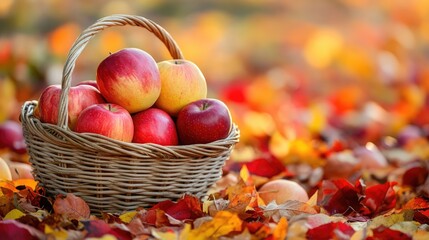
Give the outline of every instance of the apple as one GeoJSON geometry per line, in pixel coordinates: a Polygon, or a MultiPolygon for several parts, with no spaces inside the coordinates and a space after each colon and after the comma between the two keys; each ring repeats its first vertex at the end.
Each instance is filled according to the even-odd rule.
{"type": "Polygon", "coordinates": [[[160,95],[161,87],[160,74],[156,62],[151,55],[142,50],[135,48],[125,48],[108,56],[99,64],[97,69],[96,80],[101,93],[108,102],[117,104],[123,107],[131,113],[135,113],[147,109],[152,106],[160,95]]]}
{"type": "Polygon", "coordinates": [[[260,198],[262,198],[267,205],[274,200],[277,204],[282,204],[289,200],[294,200],[302,202],[307,202],[309,199],[307,193],[303,187],[297,183],[291,180],[281,179],[275,179],[277,180],[272,180],[262,185],[258,191],[260,198]]]}
{"type": "Polygon", "coordinates": [[[26,145],[21,124],[15,121],[11,120],[8,120],[0,124],[0,149],[7,149],[17,153],[22,154],[26,153],[26,145]]]}
{"type": "Polygon", "coordinates": [[[132,116],[133,120],[134,128],[134,136],[132,142],[137,143],[154,143],[166,146],[171,145],[178,145],[178,138],[175,123],[169,114],[164,111],[160,109],[154,108],[149,108],[149,109],[139,112],[132,116]]]}
{"type": "Polygon", "coordinates": [[[0,157],[0,181],[4,180],[8,180],[10,181],[12,180],[12,176],[11,172],[7,163],[4,159],[0,157]]]}
{"type": "Polygon", "coordinates": [[[177,116],[178,112],[185,106],[190,103],[197,100],[202,99],[207,97],[207,84],[203,74],[196,64],[188,60],[178,59],[167,60],[157,63],[159,69],[161,82],[161,92],[155,104],[155,106],[165,111],[173,116],[177,116]]]}
{"type": "MultiPolygon", "coordinates": [[[[89,106],[95,104],[104,103],[105,101],[99,91],[94,87],[87,85],[82,85],[78,86],[70,87],[69,91],[68,102],[68,124],[69,128],[73,130],[75,126],[77,118],[81,111],[82,111],[89,106]]],[[[37,114],[42,122],[46,123],[57,124],[58,120],[59,105],[61,92],[61,85],[50,85],[42,92],[38,102],[37,109],[37,114]]]]}
{"type": "Polygon", "coordinates": [[[82,111],[79,115],[76,123],[75,132],[82,133],[94,133],[102,135],[114,139],[126,142],[131,142],[133,138],[133,134],[134,130],[133,120],[129,112],[124,108],[119,105],[110,103],[104,103],[102,104],[95,104],[88,107],[82,111]]]}
{"type": "Polygon", "coordinates": [[[176,124],[180,143],[183,144],[207,143],[226,138],[228,135],[232,127],[232,121],[230,112],[227,106],[220,100],[212,98],[207,98],[205,99],[201,99],[190,103],[180,110],[177,117],[176,124]]]}
{"type": "Polygon", "coordinates": [[[82,81],[76,84],[76,86],[85,85],[89,85],[94,87],[98,89],[99,89],[96,80],[84,80],[86,81],[82,81]]]}
{"type": "Polygon", "coordinates": [[[33,169],[31,165],[26,163],[10,161],[8,163],[12,178],[12,180],[23,179],[34,179],[34,177],[32,174],[33,169]]]}

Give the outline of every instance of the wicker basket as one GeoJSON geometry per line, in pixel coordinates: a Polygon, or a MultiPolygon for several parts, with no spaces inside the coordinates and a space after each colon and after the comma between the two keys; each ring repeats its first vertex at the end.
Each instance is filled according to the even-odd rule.
{"type": "Polygon", "coordinates": [[[209,187],[221,177],[222,168],[239,138],[239,130],[235,124],[227,138],[206,144],[202,144],[171,146],[163,146],[155,144],[139,144],[122,142],[98,135],[89,133],[81,134],[71,131],[68,127],[67,114],[68,94],[71,83],[71,74],[74,68],[76,60],[90,39],[97,33],[109,27],[131,25],[145,28],[158,37],[168,49],[173,58],[183,58],[180,50],[169,34],[161,27],[152,21],[139,16],[121,15],[112,15],[99,20],[82,32],[70,50],[63,70],[62,91],[59,106],[59,121],[57,125],[40,122],[33,114],[38,101],[29,101],[24,103],[21,114],[21,120],[35,177],[51,194],[66,193],[72,193],[83,198],[89,205],[92,212],[119,212],[136,209],[138,207],[148,207],[154,204],[168,199],[173,200],[180,198],[186,193],[193,194],[199,197],[204,197],[209,187]]]}

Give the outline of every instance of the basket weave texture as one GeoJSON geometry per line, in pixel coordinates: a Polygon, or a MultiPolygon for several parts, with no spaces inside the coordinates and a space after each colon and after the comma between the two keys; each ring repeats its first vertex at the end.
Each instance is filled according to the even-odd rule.
{"type": "Polygon", "coordinates": [[[87,133],[75,133],[68,128],[68,94],[71,82],[71,76],[75,65],[75,61],[91,38],[99,32],[109,27],[130,25],[145,28],[151,32],[163,42],[174,59],[183,58],[182,53],[173,39],[164,29],[152,21],[143,17],[128,15],[112,15],[100,19],[82,32],[71,48],[63,70],[62,91],[59,106],[58,125],[43,123],[34,116],[34,111],[37,105],[37,101],[26,101],[22,107],[21,114],[21,120],[35,178],[52,194],[61,194],[72,193],[83,198],[88,204],[93,212],[121,212],[135,209],[139,207],[148,207],[163,200],[175,200],[187,193],[202,197],[206,194],[211,185],[221,177],[222,168],[239,139],[239,131],[235,123],[227,138],[206,144],[201,144],[170,146],[163,146],[155,144],[142,144],[128,143],[111,139],[100,135],[87,133]]]}

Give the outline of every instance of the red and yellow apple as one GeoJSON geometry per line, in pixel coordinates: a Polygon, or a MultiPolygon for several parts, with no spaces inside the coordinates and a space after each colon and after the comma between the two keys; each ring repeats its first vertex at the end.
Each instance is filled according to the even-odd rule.
{"type": "Polygon", "coordinates": [[[16,122],[16,121],[9,120],[0,124],[0,150],[5,149],[10,150],[17,153],[22,154],[26,153],[26,145],[25,140],[23,135],[23,131],[20,123],[16,122]]]}
{"type": "Polygon", "coordinates": [[[33,169],[31,165],[26,163],[10,161],[8,163],[9,168],[11,172],[12,180],[23,179],[34,179],[34,177],[32,173],[33,169]]]}
{"type": "Polygon", "coordinates": [[[159,96],[161,89],[161,84],[159,71],[156,62],[151,55],[144,51],[136,48],[126,48],[110,55],[101,62],[97,69],[96,80],[100,91],[107,101],[111,103],[117,104],[123,107],[131,113],[135,113],[147,109],[153,105],[159,96]]]}
{"type": "MultiPolygon", "coordinates": [[[[99,91],[95,88],[91,86],[87,85],[79,85],[81,86],[70,87],[69,91],[68,100],[68,124],[69,128],[73,130],[75,126],[77,118],[81,111],[90,106],[94,104],[104,103],[105,101],[99,91]]],[[[42,122],[46,123],[57,124],[58,120],[59,105],[61,92],[61,85],[50,85],[43,91],[39,99],[37,109],[37,114],[42,122]]]]}
{"type": "Polygon", "coordinates": [[[230,112],[227,106],[221,100],[210,98],[202,99],[190,103],[181,109],[178,114],[176,122],[177,129],[180,143],[183,144],[207,143],[226,138],[231,130],[232,126],[232,121],[230,112]]]}
{"type": "Polygon", "coordinates": [[[133,138],[133,134],[134,130],[133,120],[129,112],[124,108],[119,105],[115,104],[107,103],[101,104],[95,104],[90,106],[85,109],[80,113],[76,123],[75,132],[82,133],[94,133],[102,135],[114,139],[126,142],[131,142],[133,138]]]}
{"type": "Polygon", "coordinates": [[[133,120],[134,128],[134,132],[133,143],[154,143],[166,146],[178,144],[178,138],[175,123],[169,114],[164,111],[160,109],[154,108],[149,108],[149,109],[139,112],[132,116],[133,120]]]}
{"type": "Polygon", "coordinates": [[[176,59],[174,60],[166,60],[157,63],[159,69],[161,82],[161,92],[155,104],[156,107],[164,110],[172,116],[176,116],[181,109],[188,104],[197,100],[202,99],[207,97],[207,84],[203,74],[196,64],[190,61],[181,59],[176,59]]]}
{"type": "Polygon", "coordinates": [[[89,85],[94,87],[98,89],[99,89],[96,80],[84,80],[86,81],[82,81],[76,84],[76,86],[85,85],[89,85]]]}
{"type": "Polygon", "coordinates": [[[282,204],[289,200],[294,200],[302,202],[306,202],[309,200],[308,195],[304,188],[300,185],[292,180],[280,179],[275,179],[277,180],[272,180],[262,185],[258,191],[260,198],[262,198],[267,205],[274,200],[277,204],[282,204]]]}
{"type": "Polygon", "coordinates": [[[11,172],[7,163],[4,159],[0,157],[0,181],[4,180],[8,180],[10,181],[12,180],[12,176],[11,172]]]}

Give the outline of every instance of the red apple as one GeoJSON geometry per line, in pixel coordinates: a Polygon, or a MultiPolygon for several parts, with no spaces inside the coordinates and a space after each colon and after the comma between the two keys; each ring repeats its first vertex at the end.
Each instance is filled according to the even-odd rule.
{"type": "Polygon", "coordinates": [[[97,104],[90,106],[82,111],[78,118],[76,123],[75,132],[82,133],[94,133],[102,135],[114,139],[126,142],[131,142],[133,138],[134,127],[133,124],[133,120],[130,114],[127,110],[120,106],[116,104],[105,103],[103,104],[97,104]]]}
{"type": "Polygon", "coordinates": [[[94,87],[98,89],[99,89],[98,86],[97,82],[94,80],[84,80],[86,81],[82,81],[76,84],[76,86],[85,85],[89,85],[94,87]]]}
{"type": "Polygon", "coordinates": [[[226,138],[231,130],[232,124],[231,114],[227,106],[222,101],[211,98],[196,100],[182,108],[178,114],[176,124],[180,143],[183,144],[207,143],[226,138]]]}
{"type": "Polygon", "coordinates": [[[149,108],[149,109],[139,112],[132,116],[134,125],[134,133],[133,142],[138,143],[154,143],[166,146],[171,145],[178,145],[178,138],[175,124],[173,120],[169,114],[164,111],[160,109],[154,108],[149,108]]]}
{"type": "Polygon", "coordinates": [[[135,113],[147,109],[152,106],[160,95],[161,87],[160,74],[156,63],[151,55],[142,50],[134,48],[126,48],[110,55],[98,65],[96,78],[101,94],[105,97],[108,102],[114,103],[120,105],[126,109],[131,113],[135,113]]]}
{"type": "Polygon", "coordinates": [[[26,152],[26,145],[22,129],[21,124],[15,121],[9,120],[5,122],[0,124],[0,149],[6,149],[14,151],[14,152],[22,154],[26,152]]]}
{"type": "MultiPolygon", "coordinates": [[[[89,106],[95,104],[104,103],[105,101],[99,91],[95,88],[91,86],[87,85],[79,85],[81,86],[70,87],[69,91],[68,102],[68,124],[69,128],[73,130],[75,126],[77,118],[81,111],[82,111],[89,106]]],[[[50,85],[43,91],[39,99],[37,109],[38,113],[37,114],[42,122],[46,123],[57,124],[58,120],[59,105],[61,92],[61,85],[50,85]]]]}

